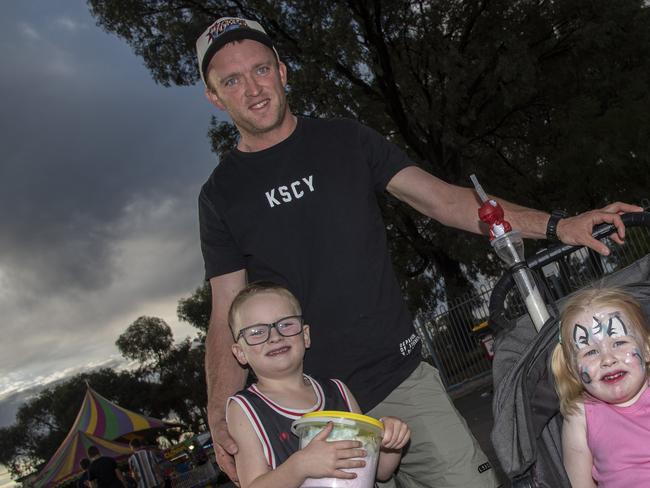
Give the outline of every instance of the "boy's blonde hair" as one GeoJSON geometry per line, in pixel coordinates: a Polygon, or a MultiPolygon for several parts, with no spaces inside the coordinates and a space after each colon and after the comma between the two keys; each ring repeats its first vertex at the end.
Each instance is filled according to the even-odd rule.
{"type": "Polygon", "coordinates": [[[228,322],[234,338],[237,323],[241,310],[247,300],[257,295],[268,293],[272,293],[287,299],[293,309],[296,315],[301,315],[302,311],[299,303],[297,299],[287,288],[272,282],[264,281],[257,281],[249,284],[236,295],[230,307],[228,315],[228,322]]]}
{"type": "Polygon", "coordinates": [[[588,308],[597,306],[617,308],[626,314],[641,337],[646,357],[646,368],[650,359],[647,356],[647,352],[650,348],[650,324],[644,315],[638,302],[632,295],[618,288],[589,288],[576,293],[567,301],[560,319],[560,343],[556,345],[552,355],[551,366],[555,381],[555,388],[560,400],[560,412],[565,416],[575,412],[579,401],[584,391],[584,386],[580,380],[574,359],[575,354],[572,327],[575,322],[575,318],[588,308]]]}

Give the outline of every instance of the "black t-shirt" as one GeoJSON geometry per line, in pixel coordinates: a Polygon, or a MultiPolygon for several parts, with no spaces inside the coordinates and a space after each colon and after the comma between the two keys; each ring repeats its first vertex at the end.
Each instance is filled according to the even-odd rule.
{"type": "Polygon", "coordinates": [[[322,377],[339,377],[348,385],[363,410],[367,411],[381,401],[414,370],[420,360],[420,344],[400,291],[388,252],[385,229],[377,198],[394,175],[411,164],[404,152],[373,130],[351,120],[299,119],[292,136],[276,145],[260,152],[245,153],[235,149],[226,155],[203,186],[199,199],[201,243],[207,279],[246,268],[248,281],[267,280],[287,286],[301,303],[305,320],[311,327],[312,345],[305,355],[305,372],[322,377]]]}
{"type": "Polygon", "coordinates": [[[89,470],[89,477],[90,481],[96,480],[99,488],[124,488],[121,482],[117,477],[115,471],[117,468],[117,464],[114,459],[106,456],[102,456],[92,461],[89,470]]]}

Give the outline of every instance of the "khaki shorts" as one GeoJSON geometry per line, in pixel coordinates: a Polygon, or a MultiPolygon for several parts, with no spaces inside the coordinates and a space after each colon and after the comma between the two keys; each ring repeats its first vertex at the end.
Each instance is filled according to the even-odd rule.
{"type": "Polygon", "coordinates": [[[376,485],[382,488],[398,487],[403,488],[494,488],[498,486],[494,469],[490,467],[488,460],[469,430],[465,421],[455,408],[443,387],[438,371],[427,363],[422,362],[411,375],[382,402],[366,414],[375,417],[393,416],[401,419],[409,425],[411,432],[411,441],[403,457],[397,473],[391,480],[376,485]]]}

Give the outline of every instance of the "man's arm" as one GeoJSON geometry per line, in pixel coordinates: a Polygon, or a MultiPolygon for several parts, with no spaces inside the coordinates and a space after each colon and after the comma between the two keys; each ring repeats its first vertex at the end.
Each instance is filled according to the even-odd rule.
{"type": "MultiPolygon", "coordinates": [[[[477,213],[481,203],[478,197],[472,189],[449,184],[415,166],[410,166],[398,172],[388,183],[387,189],[392,195],[408,204],[419,212],[448,226],[484,235],[486,228],[480,223],[477,213]]],[[[625,234],[625,228],[619,214],[626,212],[638,212],[644,210],[638,206],[617,202],[598,210],[594,210],[560,220],[557,230],[558,238],[566,244],[587,246],[604,255],[610,254],[606,245],[590,236],[594,226],[601,223],[613,223],[618,231],[611,236],[617,243],[622,244],[625,234]]],[[[505,216],[514,229],[518,230],[527,238],[545,238],[549,214],[498,199],[505,212],[505,216]]]]}
{"type": "Polygon", "coordinates": [[[225,409],[227,398],[239,390],[245,385],[246,371],[238,364],[231,351],[233,340],[227,319],[230,306],[235,296],[246,284],[246,277],[245,270],[240,270],[235,272],[211,278],[210,282],[212,291],[212,308],[209,328],[206,340],[206,351],[205,362],[208,399],[208,413],[210,428],[215,447],[217,462],[220,467],[233,481],[237,480],[236,470],[233,457],[238,449],[236,444],[229,434],[225,420],[225,409]]]}

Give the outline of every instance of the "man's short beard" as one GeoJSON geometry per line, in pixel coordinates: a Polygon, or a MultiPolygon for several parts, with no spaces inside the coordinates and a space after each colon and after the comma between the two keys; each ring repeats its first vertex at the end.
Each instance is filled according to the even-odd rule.
{"type": "Polygon", "coordinates": [[[272,131],[278,128],[282,123],[286,114],[287,102],[286,97],[282,97],[280,102],[277,119],[269,126],[263,127],[261,128],[254,125],[252,123],[244,122],[244,124],[246,131],[252,134],[259,135],[267,133],[272,131]]]}

